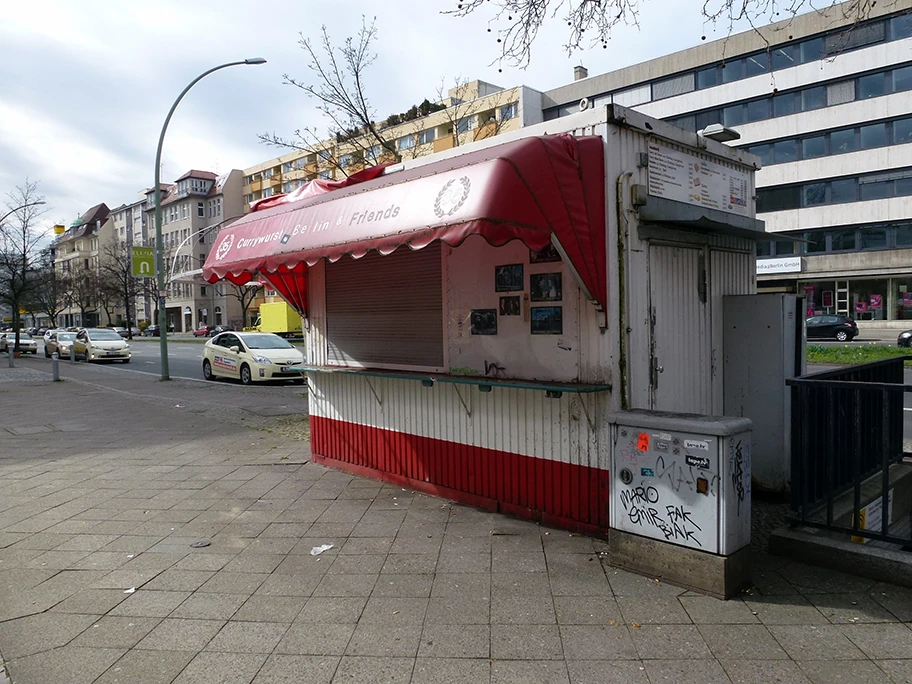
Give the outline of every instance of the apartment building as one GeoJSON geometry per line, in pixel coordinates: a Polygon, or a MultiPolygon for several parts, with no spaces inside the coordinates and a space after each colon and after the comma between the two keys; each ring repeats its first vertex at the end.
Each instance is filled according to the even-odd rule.
{"type": "Polygon", "coordinates": [[[849,15],[849,2],[612,72],[590,77],[582,69],[573,82],[542,94],[545,121],[589,107],[615,102],[696,132],[718,122],[737,131],[741,138],[731,143],[758,155],[764,165],[757,174],[758,218],[764,220],[771,239],[758,245],[758,290],[791,292],[805,296],[807,314],[842,313],[883,325],[912,318],[912,4],[907,0],[877,2],[862,22],[849,15]]]}
{"type": "MultiPolygon", "coordinates": [[[[139,199],[129,204],[123,204],[112,210],[110,216],[113,223],[113,233],[116,240],[125,246],[125,253],[129,255],[129,249],[133,246],[146,246],[149,236],[149,228],[146,224],[144,212],[145,194],[139,192],[139,199]]],[[[144,289],[132,303],[132,309],[129,318],[134,324],[144,321],[152,321],[152,300],[149,289],[144,289]]]]}
{"type": "Polygon", "coordinates": [[[110,219],[110,212],[106,204],[101,203],[92,207],[72,223],[70,227],[57,238],[54,250],[54,263],[56,271],[66,277],[71,284],[69,294],[69,305],[58,317],[58,325],[67,327],[72,326],[92,327],[102,324],[97,293],[97,276],[105,245],[114,240],[113,223],[110,219]]]}
{"type": "Polygon", "coordinates": [[[375,125],[388,147],[381,145],[375,137],[360,131],[341,134],[335,139],[316,142],[308,151],[296,150],[244,170],[244,212],[248,211],[251,202],[277,194],[290,192],[313,179],[339,179],[369,166],[423,156],[502,133],[541,121],[541,92],[522,86],[507,89],[479,80],[475,80],[450,88],[445,99],[429,107],[433,110],[423,116],[418,106],[405,115],[395,115],[375,125]]]}
{"type": "MultiPolygon", "coordinates": [[[[236,169],[223,175],[197,170],[188,171],[172,184],[163,184],[161,189],[163,258],[168,290],[166,313],[168,327],[175,332],[188,332],[204,324],[226,324],[239,327],[243,325],[240,301],[232,295],[233,285],[227,282],[212,285],[202,282],[198,276],[221,225],[243,214],[242,187],[243,173],[236,169]]],[[[142,222],[146,227],[142,237],[144,245],[154,246],[154,189],[145,191],[142,206],[142,222]]],[[[157,308],[151,312],[151,320],[158,320],[157,308]]],[[[134,245],[136,236],[136,225],[134,220],[134,245]]]]}

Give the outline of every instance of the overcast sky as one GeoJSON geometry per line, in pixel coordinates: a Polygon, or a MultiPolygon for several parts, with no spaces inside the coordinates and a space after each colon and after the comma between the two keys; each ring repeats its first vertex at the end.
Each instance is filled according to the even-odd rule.
{"type": "Polygon", "coordinates": [[[605,51],[600,47],[566,56],[562,21],[550,21],[535,45],[530,66],[525,71],[492,64],[497,57],[496,32],[487,33],[487,18],[481,15],[461,19],[439,14],[457,3],[440,0],[299,0],[275,4],[233,0],[195,2],[164,0],[148,3],[113,0],[31,0],[27,2],[4,2],[0,35],[0,197],[5,202],[7,193],[27,178],[37,182],[49,205],[45,224],[69,223],[91,206],[104,201],[110,208],[134,201],[141,190],[152,186],[157,139],[167,111],[183,87],[204,70],[221,63],[252,57],[266,57],[267,65],[234,67],[210,75],[191,90],[174,114],[164,143],[162,180],[169,183],[191,168],[221,172],[254,165],[284,152],[259,142],[256,135],[273,131],[286,137],[303,126],[327,127],[304,92],[282,84],[283,74],[310,81],[305,54],[298,44],[299,34],[317,39],[323,23],[337,42],[358,32],[362,15],[377,16],[377,60],[371,68],[366,89],[379,120],[428,98],[434,100],[442,78],[449,87],[458,79],[481,79],[506,87],[523,84],[543,91],[571,81],[574,65],[584,64],[592,76],[700,43],[700,36],[723,37],[725,27],[704,26],[700,19],[701,0],[643,0],[639,28],[619,28],[605,51]]]}

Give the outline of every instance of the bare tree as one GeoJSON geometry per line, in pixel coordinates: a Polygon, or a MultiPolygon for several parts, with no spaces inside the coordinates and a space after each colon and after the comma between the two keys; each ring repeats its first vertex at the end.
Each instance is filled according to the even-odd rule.
{"type": "Polygon", "coordinates": [[[88,314],[97,312],[100,298],[100,284],[97,272],[89,268],[85,268],[71,273],[71,284],[70,293],[72,305],[78,309],[80,314],[80,325],[86,326],[88,314]]]}
{"type": "Polygon", "coordinates": [[[32,292],[37,287],[41,248],[41,244],[48,231],[36,227],[37,220],[45,211],[42,206],[45,198],[38,193],[38,182],[26,181],[8,194],[6,205],[8,209],[0,226],[0,301],[11,308],[12,322],[16,335],[14,351],[20,351],[20,311],[32,292]]]}
{"type": "Polygon", "coordinates": [[[50,327],[57,327],[57,317],[71,305],[70,294],[70,281],[68,275],[60,272],[55,268],[51,254],[49,247],[42,252],[36,285],[29,297],[29,309],[46,314],[49,318],[50,327]]]}
{"type": "MultiPolygon", "coordinates": [[[[137,297],[145,293],[145,288],[148,284],[143,281],[148,279],[133,277],[131,247],[124,242],[112,241],[106,243],[103,248],[99,265],[100,288],[104,295],[103,299],[115,302],[117,307],[122,307],[125,313],[126,328],[128,332],[128,338],[132,340],[132,329],[135,323],[134,311],[137,297]]],[[[106,305],[109,321],[111,317],[106,305]]]]}
{"type": "MultiPolygon", "coordinates": [[[[297,88],[319,101],[317,108],[329,119],[331,131],[330,139],[334,137],[340,142],[347,142],[364,156],[375,145],[379,145],[385,153],[398,160],[399,156],[394,141],[386,139],[376,121],[376,115],[366,95],[366,71],[378,56],[371,45],[377,38],[376,18],[369,22],[363,16],[361,29],[356,37],[347,37],[341,47],[334,46],[325,25],[321,30],[319,45],[300,34],[299,44],[308,56],[308,67],[316,77],[316,86],[295,78],[286,73],[283,77],[283,83],[297,88]]],[[[324,148],[320,135],[312,128],[297,129],[290,140],[273,133],[259,135],[260,140],[265,143],[310,152],[333,152],[324,148]]],[[[341,169],[340,160],[323,157],[324,161],[341,169]]]]}
{"type": "Polygon", "coordinates": [[[248,313],[250,306],[259,294],[258,291],[263,285],[255,280],[240,286],[225,281],[222,285],[227,286],[227,293],[238,300],[242,309],[242,319],[243,323],[242,327],[247,325],[248,319],[248,313]]]}
{"type": "MultiPolygon", "coordinates": [[[[567,25],[567,41],[564,47],[570,55],[579,50],[600,45],[607,49],[612,30],[619,26],[639,26],[639,10],[648,4],[648,0],[458,0],[456,9],[443,12],[461,18],[478,11],[488,14],[488,31],[495,37],[500,56],[494,61],[522,67],[528,66],[533,44],[541,27],[546,21],[561,20],[567,25]]],[[[828,8],[837,6],[838,19],[857,23],[869,17],[878,0],[853,0],[840,4],[839,0],[823,0],[821,9],[811,0],[702,0],[701,14],[706,22],[714,25],[722,24],[730,34],[736,24],[747,23],[767,39],[766,35],[758,27],[780,20],[793,18],[798,12],[809,9],[821,12],[828,8]]],[[[902,0],[885,0],[896,7],[909,6],[902,0]]]]}

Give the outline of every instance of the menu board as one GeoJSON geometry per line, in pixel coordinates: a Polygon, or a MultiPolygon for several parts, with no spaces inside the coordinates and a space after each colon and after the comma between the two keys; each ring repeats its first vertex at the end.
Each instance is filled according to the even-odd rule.
{"type": "Polygon", "coordinates": [[[683,202],[690,204],[746,216],[752,216],[749,172],[734,169],[685,151],[653,141],[648,144],[648,191],[650,195],[683,202]]]}

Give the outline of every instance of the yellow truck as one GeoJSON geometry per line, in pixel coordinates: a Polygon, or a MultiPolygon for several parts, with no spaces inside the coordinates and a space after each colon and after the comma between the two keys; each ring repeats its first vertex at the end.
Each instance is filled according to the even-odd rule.
{"type": "Polygon", "coordinates": [[[290,305],[283,301],[260,304],[259,315],[255,324],[250,330],[257,330],[263,332],[270,332],[285,337],[299,337],[303,335],[302,317],[290,305]]]}

